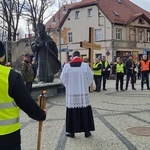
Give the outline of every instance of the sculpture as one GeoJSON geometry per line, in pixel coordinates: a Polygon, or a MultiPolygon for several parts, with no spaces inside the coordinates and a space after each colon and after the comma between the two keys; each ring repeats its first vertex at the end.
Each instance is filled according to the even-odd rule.
{"type": "Polygon", "coordinates": [[[52,38],[45,32],[45,25],[41,23],[38,23],[37,28],[39,34],[38,36],[32,44],[31,46],[32,48],[33,54],[34,52],[36,63],[37,61],[37,76],[40,82],[53,82],[54,78],[54,74],[55,74],[60,70],[61,66],[61,64],[59,60],[58,59],[58,50],[56,45],[52,38]]]}

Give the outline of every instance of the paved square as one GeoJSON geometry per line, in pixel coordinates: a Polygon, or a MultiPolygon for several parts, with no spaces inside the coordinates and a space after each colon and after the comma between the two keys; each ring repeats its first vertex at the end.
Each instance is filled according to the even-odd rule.
{"type": "MultiPolygon", "coordinates": [[[[93,110],[96,131],[92,132],[92,137],[86,138],[84,137],[84,133],[77,133],[75,138],[70,138],[65,136],[65,114],[66,110],[65,103],[65,96],[63,95],[54,97],[50,97],[47,101],[47,107],[48,111],[47,118],[43,125],[42,137],[41,146],[41,150],[150,150],[150,136],[143,136],[131,134],[128,129],[135,127],[150,127],[150,91],[146,90],[141,91],[139,79],[135,85],[136,91],[131,90],[131,84],[127,91],[121,92],[123,91],[115,92],[115,80],[107,80],[107,91],[95,92],[90,93],[91,103],[93,110]]],[[[38,122],[31,119],[23,112],[21,112],[21,118],[22,128],[21,132],[22,136],[22,150],[37,150],[37,144],[38,122]]]]}

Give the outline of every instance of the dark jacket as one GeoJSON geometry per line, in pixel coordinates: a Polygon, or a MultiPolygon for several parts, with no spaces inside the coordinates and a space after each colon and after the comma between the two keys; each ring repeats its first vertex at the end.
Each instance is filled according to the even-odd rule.
{"type": "Polygon", "coordinates": [[[129,74],[133,74],[134,72],[135,66],[136,68],[134,61],[131,61],[129,58],[125,63],[126,72],[127,76],[129,74]],[[132,64],[133,65],[134,65],[132,70],[131,67],[132,69],[132,64]]]}
{"type": "Polygon", "coordinates": [[[107,71],[109,67],[110,69],[110,66],[108,62],[109,61],[102,61],[102,69],[105,69],[105,71],[102,71],[102,75],[107,75],[107,71]],[[105,62],[107,62],[107,66],[105,66],[105,62]]]}
{"type": "Polygon", "coordinates": [[[32,66],[29,62],[23,61],[21,64],[21,71],[22,77],[24,82],[33,82],[34,78],[34,72],[32,66]]]}
{"type": "MultiPolygon", "coordinates": [[[[10,97],[14,98],[15,101],[18,107],[24,111],[27,115],[33,119],[40,121],[44,120],[46,119],[46,115],[44,111],[41,109],[39,107],[36,102],[32,98],[29,94],[22,79],[21,75],[13,70],[11,70],[9,76],[8,83],[9,81],[9,89],[8,93],[10,97]]],[[[21,143],[20,132],[20,130],[19,130],[15,132],[7,135],[4,135],[0,136],[0,149],[12,149],[8,146],[11,146],[17,143],[21,143]]]]}

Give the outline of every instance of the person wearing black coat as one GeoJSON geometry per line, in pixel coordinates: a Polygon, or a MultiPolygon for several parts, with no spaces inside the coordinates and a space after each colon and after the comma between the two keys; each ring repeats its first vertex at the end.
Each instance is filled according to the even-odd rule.
{"type": "Polygon", "coordinates": [[[102,72],[103,86],[103,90],[106,91],[107,91],[106,87],[107,73],[109,67],[110,69],[110,66],[108,62],[109,61],[107,61],[105,56],[103,56],[102,59],[101,64],[102,62],[102,72]]]}
{"type": "Polygon", "coordinates": [[[135,64],[133,60],[133,56],[131,55],[130,55],[128,60],[125,62],[126,74],[127,78],[126,79],[126,86],[125,90],[128,90],[128,84],[131,77],[132,90],[136,90],[136,88],[134,86],[134,70],[136,66],[135,65],[135,64]]]}

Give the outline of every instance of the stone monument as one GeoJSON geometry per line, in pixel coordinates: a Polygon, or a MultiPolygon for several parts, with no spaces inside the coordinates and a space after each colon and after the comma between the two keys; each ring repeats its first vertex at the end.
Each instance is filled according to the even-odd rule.
{"type": "Polygon", "coordinates": [[[37,64],[37,75],[39,82],[45,82],[45,83],[49,82],[53,82],[54,78],[54,75],[60,70],[61,66],[61,64],[59,60],[58,59],[58,50],[56,45],[52,38],[45,32],[45,25],[41,23],[38,23],[37,28],[39,36],[38,34],[38,36],[32,44],[31,43],[32,50],[35,56],[35,60],[37,64]]]}

